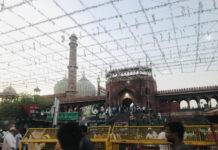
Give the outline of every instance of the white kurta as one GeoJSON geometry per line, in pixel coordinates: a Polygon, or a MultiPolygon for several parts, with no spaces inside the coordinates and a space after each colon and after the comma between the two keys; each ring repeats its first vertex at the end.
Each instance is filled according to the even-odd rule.
{"type": "Polygon", "coordinates": [[[7,132],[4,138],[3,145],[2,146],[2,150],[11,150],[13,147],[15,150],[16,146],[16,142],[15,138],[12,134],[11,132],[7,132]]]}
{"type": "MultiPolygon", "coordinates": [[[[166,139],[166,133],[163,131],[159,133],[158,138],[159,139],[166,139]]],[[[167,145],[159,145],[160,150],[169,150],[169,146],[167,145]]]]}

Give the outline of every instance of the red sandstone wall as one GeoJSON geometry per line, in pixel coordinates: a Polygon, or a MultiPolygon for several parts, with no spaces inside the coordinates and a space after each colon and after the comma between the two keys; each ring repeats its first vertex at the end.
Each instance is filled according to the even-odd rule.
{"type": "Polygon", "coordinates": [[[133,96],[133,102],[138,105],[147,107],[148,101],[149,101],[152,108],[156,110],[157,106],[157,102],[155,99],[156,91],[157,93],[156,83],[153,78],[148,76],[144,76],[142,79],[142,77],[133,79],[128,79],[113,81],[108,81],[106,85],[107,93],[106,99],[106,103],[110,105],[111,106],[117,106],[121,104],[122,104],[122,102],[120,96],[122,92],[129,91],[133,96]]]}

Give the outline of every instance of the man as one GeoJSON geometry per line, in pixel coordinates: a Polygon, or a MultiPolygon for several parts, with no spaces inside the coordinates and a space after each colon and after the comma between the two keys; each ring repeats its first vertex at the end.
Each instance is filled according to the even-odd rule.
{"type": "Polygon", "coordinates": [[[146,136],[146,139],[156,139],[157,137],[157,133],[153,130],[150,128],[148,128],[148,131],[146,132],[148,132],[146,136]]]}
{"type": "Polygon", "coordinates": [[[172,150],[189,150],[189,147],[187,146],[183,143],[184,133],[184,127],[182,123],[180,122],[171,122],[167,124],[166,125],[166,135],[167,141],[172,143],[172,150]]]}
{"type": "Polygon", "coordinates": [[[70,122],[68,123],[63,125],[59,128],[57,136],[59,143],[62,149],[63,150],[92,150],[93,148],[92,144],[88,138],[88,137],[85,136],[87,131],[86,127],[85,130],[83,125],[82,129],[78,124],[79,123],[74,122],[70,122]]]}
{"type": "Polygon", "coordinates": [[[15,138],[16,142],[16,150],[19,150],[19,146],[22,138],[21,132],[20,134],[19,130],[16,130],[15,138]]]}
{"type": "Polygon", "coordinates": [[[63,150],[79,150],[80,142],[83,136],[82,135],[82,131],[79,125],[77,124],[79,123],[74,122],[70,122],[66,124],[63,124],[59,129],[57,135],[58,140],[59,140],[60,145],[62,149],[63,150]]]}
{"type": "Polygon", "coordinates": [[[16,141],[14,136],[15,136],[16,129],[15,126],[11,126],[9,129],[9,130],[5,135],[2,147],[2,150],[15,150],[16,146],[16,141]]]}
{"type": "MultiPolygon", "coordinates": [[[[166,132],[165,131],[161,131],[158,135],[157,139],[164,140],[166,140],[166,132]]],[[[159,145],[159,150],[169,150],[169,149],[168,145],[159,145]]]]}
{"type": "Polygon", "coordinates": [[[82,131],[83,138],[81,139],[80,146],[80,150],[93,150],[93,146],[91,142],[87,136],[87,126],[83,125],[79,126],[81,127],[82,131]]]}
{"type": "MultiPolygon", "coordinates": [[[[148,132],[146,136],[146,139],[149,139],[147,140],[152,139],[157,139],[157,133],[153,130],[154,129],[148,128],[147,132],[148,132]]],[[[150,145],[150,144],[146,146],[151,147],[148,149],[150,149],[154,148],[155,150],[156,146],[157,145],[150,145]]]]}

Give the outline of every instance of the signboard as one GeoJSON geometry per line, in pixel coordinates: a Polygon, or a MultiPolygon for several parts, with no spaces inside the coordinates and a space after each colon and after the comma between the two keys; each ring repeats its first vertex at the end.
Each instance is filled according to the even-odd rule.
{"type": "MultiPolygon", "coordinates": [[[[79,115],[78,112],[60,112],[58,115],[58,121],[71,121],[78,120],[79,119],[79,115]]],[[[53,115],[49,114],[47,116],[47,120],[50,121],[54,120],[53,119],[53,115]]]]}

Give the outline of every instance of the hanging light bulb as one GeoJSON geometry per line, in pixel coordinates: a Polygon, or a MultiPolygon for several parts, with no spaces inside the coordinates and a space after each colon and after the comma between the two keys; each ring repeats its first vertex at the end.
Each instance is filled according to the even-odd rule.
{"type": "Polygon", "coordinates": [[[137,30],[138,28],[138,22],[136,18],[135,19],[135,24],[137,30]]]}
{"type": "Polygon", "coordinates": [[[188,6],[187,8],[187,12],[189,17],[190,17],[190,10],[188,6]]]}
{"type": "Polygon", "coordinates": [[[24,45],[22,43],[22,51],[26,51],[24,49],[24,45]]]}
{"type": "Polygon", "coordinates": [[[0,11],[3,11],[4,9],[4,5],[5,7],[4,2],[4,0],[3,0],[1,4],[1,7],[0,11]]]}
{"type": "Polygon", "coordinates": [[[97,33],[99,36],[100,30],[99,32],[99,27],[97,25],[97,33]]]}
{"type": "Polygon", "coordinates": [[[169,31],[168,33],[168,42],[172,41],[171,40],[171,36],[169,31]]]}
{"type": "Polygon", "coordinates": [[[181,37],[183,37],[183,34],[181,29],[180,32],[181,37]]]}
{"type": "Polygon", "coordinates": [[[189,48],[189,44],[187,44],[186,48],[186,52],[188,52],[189,48]]]}
{"type": "Polygon", "coordinates": [[[86,53],[84,48],[84,55],[86,58],[86,53]]]}
{"type": "Polygon", "coordinates": [[[153,45],[155,48],[156,44],[156,40],[154,36],[153,38],[153,45]]]}
{"type": "Polygon", "coordinates": [[[35,42],[33,42],[33,49],[35,52],[36,49],[35,42]]]}
{"type": "Polygon", "coordinates": [[[185,7],[181,6],[181,13],[183,17],[185,14],[185,7]]]}
{"type": "Polygon", "coordinates": [[[163,40],[163,36],[161,32],[160,34],[160,36],[161,42],[163,40]]]}
{"type": "Polygon", "coordinates": [[[121,23],[119,21],[119,28],[121,31],[121,23]]]}
{"type": "Polygon", "coordinates": [[[201,1],[199,3],[199,11],[203,11],[203,5],[201,1]]]}
{"type": "Polygon", "coordinates": [[[63,34],[61,37],[61,42],[64,43],[65,41],[65,36],[63,34]]]}
{"type": "Polygon", "coordinates": [[[213,0],[213,3],[214,9],[217,9],[216,2],[216,0],[213,0]]]}
{"type": "Polygon", "coordinates": [[[125,49],[127,49],[127,44],[125,39],[125,49]]]}
{"type": "Polygon", "coordinates": [[[156,19],[154,14],[152,14],[152,19],[154,23],[155,25],[156,23],[156,19]]]}
{"type": "Polygon", "coordinates": [[[211,39],[212,38],[210,33],[208,31],[207,34],[206,38],[209,42],[211,39]]]}

